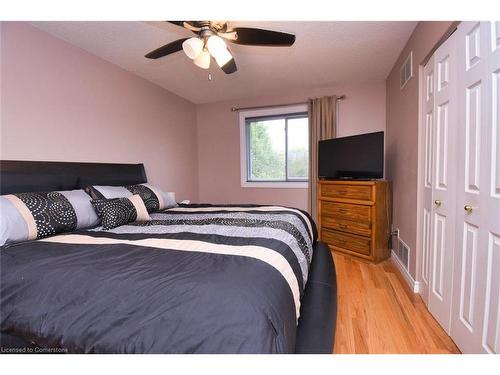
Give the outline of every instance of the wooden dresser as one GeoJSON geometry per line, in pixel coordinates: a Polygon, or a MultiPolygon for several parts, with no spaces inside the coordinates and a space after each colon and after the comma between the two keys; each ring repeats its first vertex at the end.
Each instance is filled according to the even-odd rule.
{"type": "Polygon", "coordinates": [[[338,251],[366,259],[371,261],[378,262],[389,257],[390,253],[389,243],[390,229],[389,219],[391,210],[390,199],[389,183],[383,180],[369,181],[320,181],[318,183],[318,228],[320,240],[328,244],[331,250],[338,251]]]}

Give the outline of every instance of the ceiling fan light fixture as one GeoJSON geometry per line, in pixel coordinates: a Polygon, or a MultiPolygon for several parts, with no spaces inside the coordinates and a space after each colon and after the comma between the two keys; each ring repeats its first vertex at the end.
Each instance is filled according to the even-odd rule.
{"type": "Polygon", "coordinates": [[[199,67],[204,69],[208,69],[210,65],[210,54],[206,50],[202,50],[202,51],[194,60],[194,64],[199,67]]]}
{"type": "Polygon", "coordinates": [[[220,37],[216,35],[212,35],[208,38],[207,42],[207,46],[208,50],[210,53],[214,58],[222,51],[227,49],[227,47],[225,41],[220,37]]]}
{"type": "Polygon", "coordinates": [[[295,35],[293,34],[251,27],[241,27],[229,28],[227,22],[219,21],[167,21],[197,34],[197,37],[188,37],[179,39],[166,44],[156,49],[144,56],[149,59],[157,59],[177,52],[183,50],[190,59],[199,67],[207,70],[210,66],[210,61],[213,56],[217,64],[225,74],[231,74],[237,71],[236,62],[226,44],[228,42],[240,45],[259,46],[291,47],[295,41],[295,35]]]}
{"type": "Polygon", "coordinates": [[[204,43],[203,42],[200,38],[196,37],[193,37],[186,40],[182,43],[182,47],[185,53],[189,58],[194,60],[195,59],[203,52],[204,43]]]}
{"type": "Polygon", "coordinates": [[[232,59],[232,55],[228,50],[225,41],[220,37],[216,35],[213,35],[208,38],[207,43],[207,47],[209,52],[214,58],[219,66],[220,67],[224,66],[227,63],[232,59]]]}
{"type": "Polygon", "coordinates": [[[231,54],[226,47],[224,50],[220,50],[215,56],[213,55],[219,67],[223,67],[225,65],[233,58],[231,54]]]}

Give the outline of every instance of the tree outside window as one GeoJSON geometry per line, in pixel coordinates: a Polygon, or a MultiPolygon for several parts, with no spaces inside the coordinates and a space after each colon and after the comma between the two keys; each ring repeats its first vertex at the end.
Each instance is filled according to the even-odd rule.
{"type": "Polygon", "coordinates": [[[308,170],[309,160],[308,147],[309,143],[308,136],[308,118],[306,113],[279,115],[270,117],[246,118],[247,164],[247,182],[295,182],[308,180],[308,170]]]}

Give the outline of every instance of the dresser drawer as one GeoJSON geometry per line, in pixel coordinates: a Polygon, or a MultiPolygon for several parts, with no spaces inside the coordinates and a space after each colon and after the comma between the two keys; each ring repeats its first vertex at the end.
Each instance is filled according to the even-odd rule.
{"type": "Polygon", "coordinates": [[[320,196],[326,198],[340,198],[344,199],[367,200],[372,200],[372,189],[370,185],[354,185],[332,184],[322,184],[320,190],[320,196]]]}
{"type": "Polygon", "coordinates": [[[368,224],[371,220],[371,207],[367,206],[352,204],[336,202],[321,201],[321,213],[325,215],[333,216],[342,220],[357,221],[355,222],[361,221],[368,224]]]}
{"type": "Polygon", "coordinates": [[[325,214],[327,215],[322,214],[321,221],[321,226],[331,229],[367,236],[371,236],[371,223],[368,221],[355,221],[343,220],[337,217],[331,215],[325,214]]]}
{"type": "Polygon", "coordinates": [[[321,240],[327,243],[328,245],[339,248],[369,256],[370,254],[370,239],[364,237],[342,233],[337,231],[321,228],[321,240]]]}

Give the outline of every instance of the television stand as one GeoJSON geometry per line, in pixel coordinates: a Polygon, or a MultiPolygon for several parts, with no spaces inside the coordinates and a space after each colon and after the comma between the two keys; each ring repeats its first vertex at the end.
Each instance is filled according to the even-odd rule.
{"type": "Polygon", "coordinates": [[[339,181],[370,181],[375,180],[377,179],[367,178],[358,178],[354,177],[350,178],[351,177],[346,177],[344,178],[340,178],[339,181]]]}
{"type": "Polygon", "coordinates": [[[379,181],[382,179],[375,178],[349,177],[339,177],[337,178],[319,178],[319,181],[379,181]]]}
{"type": "Polygon", "coordinates": [[[390,234],[390,221],[391,205],[388,180],[318,180],[318,195],[317,206],[319,239],[328,244],[331,250],[353,255],[371,261],[377,262],[386,259],[390,256],[389,240],[390,234]]]}

